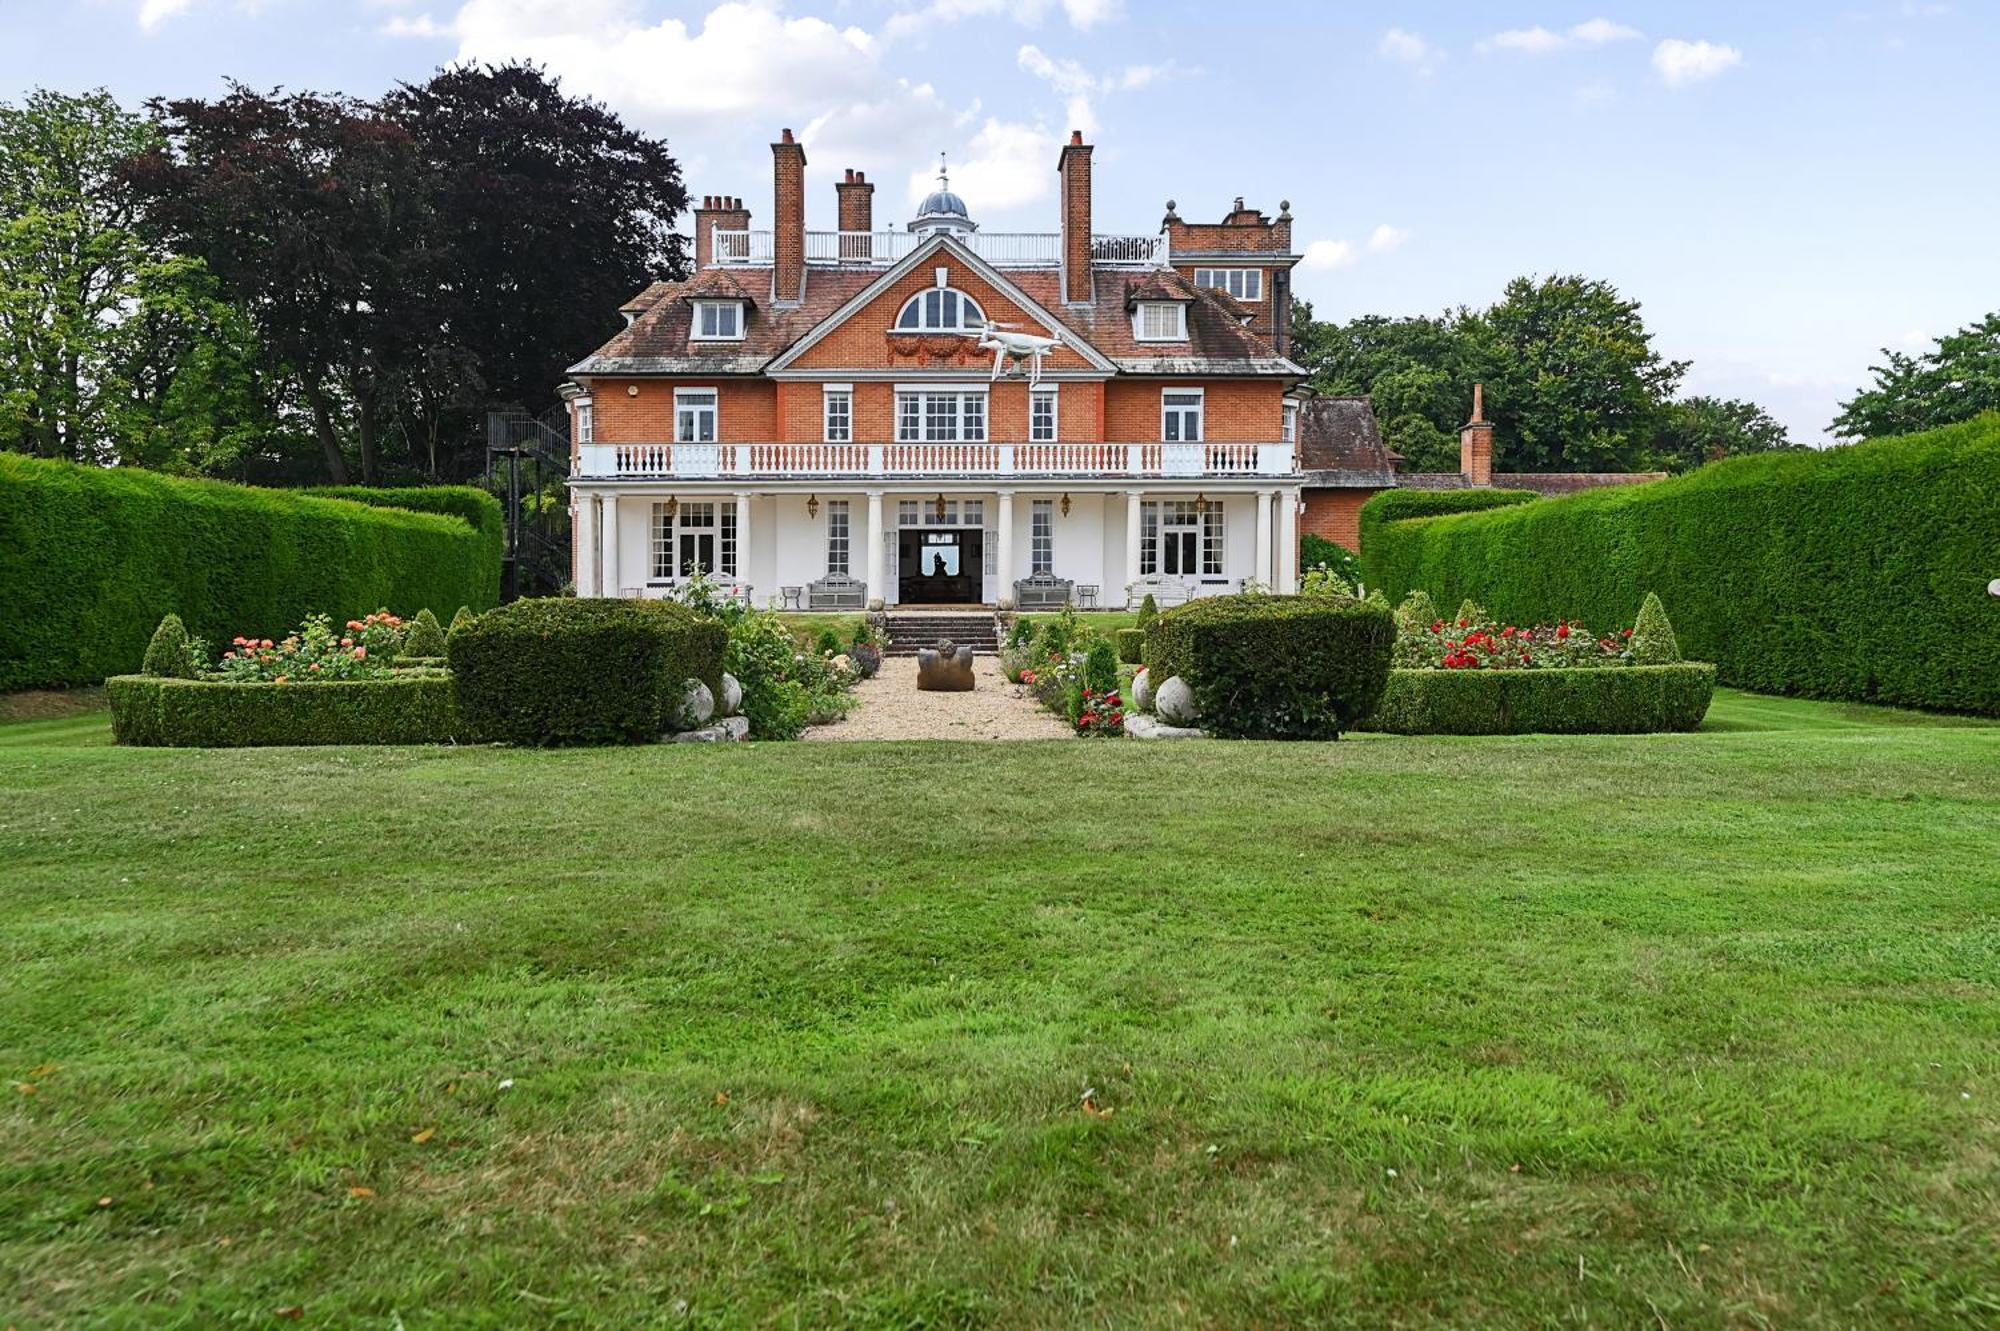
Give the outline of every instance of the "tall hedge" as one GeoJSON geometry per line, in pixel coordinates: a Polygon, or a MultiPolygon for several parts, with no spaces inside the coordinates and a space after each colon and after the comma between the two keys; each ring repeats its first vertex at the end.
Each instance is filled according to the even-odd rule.
{"type": "MultiPolygon", "coordinates": [[[[1509,489],[1421,490],[1394,489],[1380,492],[1363,505],[1357,520],[1361,549],[1360,562],[1364,579],[1370,588],[1385,586],[1384,573],[1374,562],[1370,552],[1382,548],[1377,536],[1388,522],[1481,511],[1536,502],[1542,497],[1534,491],[1509,489]]],[[[1399,591],[1391,600],[1400,600],[1404,593],[1399,591]]]]}
{"type": "Polygon", "coordinates": [[[476,599],[466,599],[484,608],[498,604],[505,538],[505,519],[502,507],[494,496],[473,486],[441,485],[424,487],[323,486],[310,488],[303,493],[322,497],[346,499],[376,507],[441,514],[462,519],[483,537],[490,551],[481,566],[490,574],[489,585],[481,588],[476,599]]]}
{"type": "Polygon", "coordinates": [[[1407,521],[1377,519],[1363,548],[1374,579],[1396,597],[1421,586],[1443,605],[1473,596],[1498,617],[1522,623],[1572,617],[1603,628],[1620,624],[1652,590],[1670,607],[1682,657],[1717,664],[1720,682],[1767,692],[2000,715],[2000,604],[1985,588],[2000,571],[2000,414],[1951,427],[1819,452],[1772,454],[1724,461],[1672,480],[1596,491],[1490,512],[1407,521]]]}
{"type": "Polygon", "coordinates": [[[178,613],[190,633],[218,644],[240,633],[279,637],[311,612],[325,611],[340,619],[383,607],[408,615],[425,606],[491,605],[497,597],[498,536],[457,517],[165,475],[132,468],[103,469],[0,452],[0,690],[89,683],[139,668],[148,640],[165,614],[178,613]]]}

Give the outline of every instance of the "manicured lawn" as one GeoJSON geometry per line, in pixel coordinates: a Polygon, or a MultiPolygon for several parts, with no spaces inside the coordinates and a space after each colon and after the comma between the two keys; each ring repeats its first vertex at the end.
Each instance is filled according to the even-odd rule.
{"type": "Polygon", "coordinates": [[[1332,744],[769,745],[547,753],[465,750],[132,751],[101,746],[101,715],[0,726],[0,1326],[172,1324],[370,1326],[1752,1326],[1995,1325],[2000,1300],[2000,728],[1724,694],[1705,733],[1641,738],[1362,740],[1332,744]]]}

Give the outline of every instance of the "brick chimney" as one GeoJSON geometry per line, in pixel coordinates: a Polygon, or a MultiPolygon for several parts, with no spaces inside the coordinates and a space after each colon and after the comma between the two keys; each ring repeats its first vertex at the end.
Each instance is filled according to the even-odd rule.
{"type": "Polygon", "coordinates": [[[1059,165],[1061,182],[1063,299],[1066,304],[1085,304],[1091,300],[1093,287],[1091,270],[1092,238],[1091,147],[1084,143],[1081,131],[1072,131],[1069,142],[1062,149],[1059,165]]]}
{"type": "Polygon", "coordinates": [[[698,269],[712,266],[716,260],[714,234],[716,230],[743,231],[749,228],[750,214],[738,196],[704,196],[700,206],[694,210],[695,234],[695,260],[698,269]]]}
{"type": "Polygon", "coordinates": [[[774,302],[794,306],[802,300],[805,275],[804,174],[806,158],[803,146],[796,142],[790,128],[782,130],[780,141],[772,145],[774,160],[774,302]]]}
{"type": "Polygon", "coordinates": [[[840,254],[843,259],[867,260],[872,254],[872,237],[866,234],[872,231],[872,196],[875,187],[862,172],[848,168],[843,180],[836,183],[838,228],[842,235],[840,239],[840,254]]]}
{"type": "Polygon", "coordinates": [[[1471,418],[1461,431],[1461,472],[1471,486],[1484,488],[1492,486],[1493,425],[1483,418],[1483,385],[1475,384],[1471,418]]]}

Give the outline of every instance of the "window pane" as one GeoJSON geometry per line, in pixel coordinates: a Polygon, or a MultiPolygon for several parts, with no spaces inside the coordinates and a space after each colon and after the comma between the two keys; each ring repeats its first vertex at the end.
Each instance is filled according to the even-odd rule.
{"type": "Polygon", "coordinates": [[[1035,500],[1032,505],[1031,524],[1031,572],[1036,574],[1049,573],[1052,569],[1054,506],[1051,500],[1035,500]]]}
{"type": "Polygon", "coordinates": [[[919,395],[912,393],[898,394],[898,440],[902,442],[914,442],[921,439],[920,426],[920,402],[919,395]]]}
{"type": "Polygon", "coordinates": [[[842,500],[828,502],[827,508],[828,522],[827,573],[845,574],[849,572],[849,502],[842,500]]]}
{"type": "Polygon", "coordinates": [[[962,399],[962,426],[961,439],[968,442],[982,442],[986,439],[985,418],[986,397],[982,394],[965,394],[962,399]]]}

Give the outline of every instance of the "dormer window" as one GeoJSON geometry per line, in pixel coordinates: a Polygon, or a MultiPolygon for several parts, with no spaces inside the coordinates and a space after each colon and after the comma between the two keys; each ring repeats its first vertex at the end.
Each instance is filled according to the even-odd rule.
{"type": "Polygon", "coordinates": [[[1175,342],[1187,340],[1184,306],[1180,303],[1163,301],[1144,301],[1136,306],[1134,314],[1134,336],[1140,342],[1175,342]]]}
{"type": "Polygon", "coordinates": [[[691,339],[701,341],[734,341],[743,339],[743,310],[741,301],[711,300],[698,300],[694,302],[691,339]]]}
{"type": "Polygon", "coordinates": [[[978,333],[986,321],[983,310],[971,296],[947,287],[936,287],[917,293],[903,306],[893,327],[896,332],[927,332],[978,333]]]}

